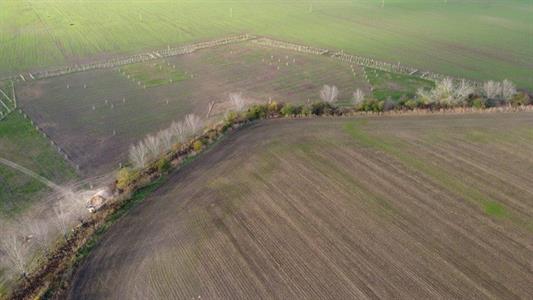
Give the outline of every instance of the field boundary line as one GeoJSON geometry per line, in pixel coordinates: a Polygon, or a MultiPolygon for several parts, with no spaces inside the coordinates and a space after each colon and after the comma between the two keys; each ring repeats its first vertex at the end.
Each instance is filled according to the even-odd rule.
{"type": "MultiPolygon", "coordinates": [[[[10,98],[1,88],[0,91],[0,105],[1,103],[0,110],[0,121],[4,120],[7,116],[11,114],[16,108],[16,100],[13,98],[10,98]],[[2,100],[2,96],[7,99],[5,103],[5,101],[2,100]],[[5,112],[2,111],[1,107],[5,107],[5,112]],[[8,100],[9,102],[7,103],[6,103],[8,100]]],[[[14,85],[12,86],[13,90],[13,94],[15,91],[14,90],[14,85]]],[[[13,95],[14,98],[14,94],[13,95]]]]}
{"type": "Polygon", "coordinates": [[[10,102],[15,103],[13,99],[12,99],[8,96],[7,95],[0,87],[0,92],[4,97],[10,101],[10,102]]]}
{"type": "Polygon", "coordinates": [[[19,108],[12,110],[12,112],[16,110],[26,119],[28,120],[28,121],[34,129],[46,139],[60,156],[77,171],[79,172],[80,170],[80,166],[74,162],[71,158],[71,156],[52,139],[48,134],[33,121],[29,115],[25,113],[23,109],[19,107],[19,108]]]}
{"type": "Polygon", "coordinates": [[[303,53],[308,53],[316,55],[330,56],[331,58],[336,59],[349,64],[354,64],[365,67],[377,69],[388,72],[396,73],[404,75],[413,76],[423,79],[433,81],[439,81],[447,78],[451,78],[456,81],[465,81],[473,85],[478,88],[482,86],[482,82],[474,80],[446,75],[429,71],[425,71],[399,63],[392,63],[358,55],[346,54],[344,50],[334,51],[325,48],[321,48],[305,45],[288,42],[267,37],[258,37],[251,42],[273,48],[277,48],[290,50],[303,53]]]}
{"type": "Polygon", "coordinates": [[[194,43],[176,47],[150,51],[136,54],[83,64],[66,65],[61,67],[48,69],[37,71],[31,71],[1,78],[0,81],[8,80],[15,81],[21,81],[35,80],[92,70],[113,68],[119,66],[137,63],[175,56],[193,53],[198,50],[242,42],[251,41],[256,44],[272,48],[276,48],[290,50],[298,52],[324,56],[328,56],[351,65],[354,64],[361,66],[409,76],[414,76],[419,78],[436,82],[447,78],[451,78],[455,81],[465,81],[479,89],[482,85],[482,81],[453,76],[420,69],[401,64],[400,62],[394,63],[379,60],[368,57],[352,54],[348,54],[341,50],[334,51],[334,50],[289,42],[262,36],[251,35],[247,33],[239,35],[229,36],[217,39],[194,43]]]}
{"type": "Polygon", "coordinates": [[[112,68],[124,65],[137,63],[169,57],[193,53],[198,50],[247,41],[257,37],[246,33],[245,34],[229,36],[212,40],[185,45],[172,48],[170,47],[163,49],[140,53],[128,56],[124,56],[106,60],[98,61],[90,63],[78,65],[78,64],[62,66],[57,68],[38,71],[32,71],[25,73],[29,78],[24,77],[22,73],[20,74],[0,78],[0,81],[5,80],[19,81],[21,80],[25,81],[42,79],[91,70],[112,68]]]}

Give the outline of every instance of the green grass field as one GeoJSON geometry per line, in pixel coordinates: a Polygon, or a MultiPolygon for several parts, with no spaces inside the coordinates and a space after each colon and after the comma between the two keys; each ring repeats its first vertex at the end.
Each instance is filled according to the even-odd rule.
{"type": "MultiPolygon", "coordinates": [[[[27,168],[52,181],[59,184],[76,179],[77,175],[73,169],[55,150],[50,144],[48,140],[44,137],[18,112],[13,112],[2,121],[0,123],[0,157],[13,161],[22,166],[27,168]]],[[[45,195],[50,189],[42,183],[18,171],[6,166],[0,164],[0,216],[6,216],[13,215],[20,212],[40,196],[45,195]]]]}
{"type": "Polygon", "coordinates": [[[1,1],[0,7],[0,74],[10,74],[17,71],[76,62],[89,58],[100,58],[120,53],[131,53],[153,48],[159,48],[241,32],[246,32],[324,47],[343,49],[348,52],[393,62],[397,61],[420,68],[452,75],[481,79],[511,79],[521,87],[533,88],[533,78],[531,74],[533,50],[531,39],[533,32],[533,7],[530,0],[482,1],[433,0],[386,0],[383,8],[381,0],[363,1],[248,1],[234,2],[206,2],[160,1],[155,2],[93,1],[1,1]]]}
{"type": "Polygon", "coordinates": [[[369,81],[373,87],[372,96],[380,100],[388,100],[386,99],[398,100],[403,97],[407,98],[411,98],[415,97],[417,89],[422,88],[429,89],[434,87],[434,83],[428,80],[422,79],[418,77],[400,74],[388,72],[370,68],[364,68],[369,81]]]}

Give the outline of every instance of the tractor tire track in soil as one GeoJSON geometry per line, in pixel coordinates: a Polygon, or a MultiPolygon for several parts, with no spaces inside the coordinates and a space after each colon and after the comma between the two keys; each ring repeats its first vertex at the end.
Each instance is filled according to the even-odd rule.
{"type": "Polygon", "coordinates": [[[529,177],[533,162],[511,155],[521,150],[509,142],[464,140],[464,131],[472,127],[488,132],[513,132],[512,138],[533,144],[519,129],[533,125],[533,113],[433,116],[430,121],[426,116],[261,121],[228,137],[207,153],[172,175],[168,182],[116,223],[102,238],[99,244],[75,272],[68,296],[72,299],[179,298],[327,299],[372,298],[526,298],[533,293],[532,249],[533,239],[532,228],[526,226],[533,210],[529,177]],[[386,147],[364,145],[345,130],[345,124],[362,120],[366,121],[359,129],[366,138],[381,143],[400,140],[402,147],[391,151],[386,147]],[[505,215],[491,215],[482,206],[484,198],[497,200],[505,209],[505,215]],[[424,138],[428,132],[439,137],[430,141],[424,138]],[[456,191],[458,181],[467,187],[456,191]]]}

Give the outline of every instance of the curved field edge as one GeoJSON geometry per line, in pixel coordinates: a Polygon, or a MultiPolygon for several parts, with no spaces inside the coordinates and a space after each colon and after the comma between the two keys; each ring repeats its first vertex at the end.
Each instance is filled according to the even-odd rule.
{"type": "Polygon", "coordinates": [[[125,296],[164,297],[219,297],[230,296],[297,297],[392,296],[508,297],[529,295],[531,275],[526,266],[531,254],[527,246],[531,239],[531,173],[533,161],[524,153],[531,148],[531,113],[448,116],[412,116],[377,118],[290,120],[264,121],[230,136],[220,145],[185,169],[170,176],[169,181],[111,228],[77,272],[69,294],[72,298],[125,296]]]}
{"type": "Polygon", "coordinates": [[[215,125],[201,136],[196,136],[176,150],[169,152],[165,156],[170,163],[164,171],[150,166],[138,172],[138,176],[130,182],[127,187],[118,190],[114,197],[94,214],[86,218],[67,235],[64,240],[59,241],[53,247],[40,267],[28,275],[12,290],[5,288],[0,296],[12,299],[56,298],[64,292],[64,288],[68,283],[72,272],[98,242],[102,234],[106,232],[110,226],[146,197],[150,193],[159,187],[165,180],[167,172],[171,170],[176,171],[186,166],[199,155],[210,150],[215,145],[222,140],[227,132],[247,125],[236,120],[230,128],[219,124],[215,125]],[[194,145],[200,139],[204,145],[199,151],[194,145]]]}

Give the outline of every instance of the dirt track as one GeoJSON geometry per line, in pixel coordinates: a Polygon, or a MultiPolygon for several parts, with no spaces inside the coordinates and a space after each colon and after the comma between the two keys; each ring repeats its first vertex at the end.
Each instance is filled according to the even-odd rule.
{"type": "Polygon", "coordinates": [[[533,113],[371,118],[363,122],[352,119],[274,120],[260,123],[232,135],[193,163],[171,176],[170,181],[111,228],[94,251],[76,273],[69,295],[70,299],[237,298],[327,298],[336,299],[359,298],[529,298],[533,293],[533,229],[531,221],[533,216],[533,113]],[[356,133],[350,124],[358,124],[356,133]]]}

